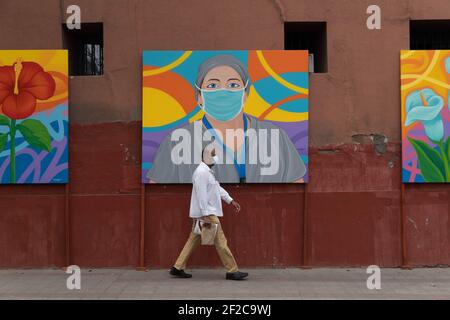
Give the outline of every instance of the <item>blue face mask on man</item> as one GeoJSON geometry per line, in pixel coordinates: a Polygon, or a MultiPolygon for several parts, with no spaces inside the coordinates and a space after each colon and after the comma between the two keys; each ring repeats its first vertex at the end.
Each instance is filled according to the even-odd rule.
{"type": "Polygon", "coordinates": [[[244,94],[247,83],[244,88],[236,90],[224,89],[213,89],[211,90],[198,88],[201,92],[203,103],[202,107],[206,114],[210,116],[215,120],[224,122],[229,121],[235,118],[242,110],[244,102],[244,94]]]}

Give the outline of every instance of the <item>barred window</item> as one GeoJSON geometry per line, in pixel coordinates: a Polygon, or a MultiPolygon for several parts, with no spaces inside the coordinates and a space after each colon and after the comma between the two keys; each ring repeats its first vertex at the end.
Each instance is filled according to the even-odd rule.
{"type": "Polygon", "coordinates": [[[65,24],[63,24],[64,47],[69,50],[69,74],[72,76],[94,76],[103,75],[103,23],[81,23],[81,29],[68,30],[65,24]]]}

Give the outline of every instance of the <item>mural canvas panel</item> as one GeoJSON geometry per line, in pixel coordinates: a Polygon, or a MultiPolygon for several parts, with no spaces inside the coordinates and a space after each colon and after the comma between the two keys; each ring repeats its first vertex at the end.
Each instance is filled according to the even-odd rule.
{"type": "Polygon", "coordinates": [[[68,52],[64,50],[0,50],[0,184],[59,184],[68,182],[68,52]]]}
{"type": "Polygon", "coordinates": [[[403,170],[402,175],[404,183],[450,183],[450,116],[449,105],[450,83],[450,50],[406,50],[401,52],[401,107],[403,155],[402,160],[403,170]]]}
{"type": "Polygon", "coordinates": [[[212,167],[218,181],[222,183],[306,183],[308,179],[308,51],[260,50],[244,50],[240,51],[143,51],[143,142],[142,183],[190,183],[192,174],[201,160],[203,148],[210,143],[214,144],[220,162],[212,167]]]}

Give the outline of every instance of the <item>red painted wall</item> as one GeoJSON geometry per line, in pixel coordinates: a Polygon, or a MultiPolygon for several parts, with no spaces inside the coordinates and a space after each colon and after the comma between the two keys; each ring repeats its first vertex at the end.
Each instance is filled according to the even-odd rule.
{"type": "MultiPolygon", "coordinates": [[[[84,266],[111,267],[138,266],[140,262],[140,214],[141,206],[140,159],[141,52],[145,49],[283,49],[283,21],[328,21],[328,74],[311,74],[310,127],[310,183],[306,189],[300,185],[230,185],[225,187],[244,207],[239,215],[226,208],[223,224],[231,248],[241,266],[360,266],[374,264],[385,266],[423,266],[450,265],[450,188],[445,185],[405,185],[402,217],[399,69],[399,50],[409,48],[409,19],[449,19],[450,3],[446,0],[377,0],[382,10],[382,30],[370,31],[365,27],[366,9],[371,1],[297,0],[232,0],[224,2],[160,0],[156,1],[120,0],[66,1],[52,0],[18,1],[0,3],[0,49],[62,49],[62,24],[67,4],[81,5],[83,22],[104,22],[105,75],[101,77],[75,77],[70,80],[70,182],[68,199],[65,186],[0,186],[0,268],[65,266],[67,253],[72,263],[84,266]],[[384,134],[389,141],[384,152],[376,153],[370,134],[384,134]],[[66,198],[70,214],[69,229],[65,229],[66,198]],[[70,251],[66,252],[66,234],[70,242],[70,251]]],[[[145,192],[145,265],[152,268],[171,266],[189,233],[188,209],[190,185],[149,185],[145,192]]],[[[192,256],[192,266],[219,266],[219,260],[213,248],[202,248],[192,256]]]]}

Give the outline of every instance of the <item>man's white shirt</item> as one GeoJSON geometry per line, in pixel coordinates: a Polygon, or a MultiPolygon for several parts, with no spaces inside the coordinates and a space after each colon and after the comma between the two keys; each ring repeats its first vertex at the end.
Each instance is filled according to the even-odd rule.
{"type": "Polygon", "coordinates": [[[216,179],[211,169],[203,162],[201,162],[194,172],[192,178],[193,186],[190,207],[190,218],[200,218],[203,216],[210,215],[223,216],[222,205],[222,200],[230,204],[233,200],[230,196],[227,191],[224,190],[216,179]]]}

